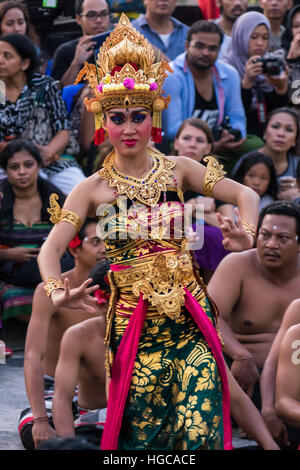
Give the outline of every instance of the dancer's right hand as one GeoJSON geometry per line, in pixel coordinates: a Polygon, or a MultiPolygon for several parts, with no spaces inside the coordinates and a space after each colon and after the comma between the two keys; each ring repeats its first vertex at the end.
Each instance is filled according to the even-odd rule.
{"type": "Polygon", "coordinates": [[[87,287],[92,281],[91,277],[85,281],[77,288],[70,289],[69,279],[65,277],[64,284],[65,289],[58,289],[51,292],[51,298],[54,304],[58,307],[66,307],[72,309],[77,309],[84,310],[88,313],[95,313],[96,309],[89,303],[97,303],[97,298],[89,295],[98,289],[99,289],[99,285],[95,285],[91,287],[87,287]]]}

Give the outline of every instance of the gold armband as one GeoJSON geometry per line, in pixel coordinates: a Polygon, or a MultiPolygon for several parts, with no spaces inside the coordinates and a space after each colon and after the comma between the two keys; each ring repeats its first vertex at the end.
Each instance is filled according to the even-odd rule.
{"type": "Polygon", "coordinates": [[[64,283],[60,280],[54,279],[56,278],[49,277],[46,283],[44,283],[43,289],[44,289],[48,297],[50,297],[52,292],[53,291],[59,289],[65,289],[64,283]]]}
{"type": "Polygon", "coordinates": [[[75,228],[78,233],[82,225],[82,222],[79,216],[75,213],[67,209],[61,209],[57,201],[58,197],[57,193],[52,193],[50,197],[50,206],[47,210],[50,215],[51,215],[50,220],[53,224],[56,224],[63,221],[71,223],[75,228]]]}
{"type": "Polygon", "coordinates": [[[244,231],[253,236],[254,239],[256,239],[256,226],[254,224],[248,223],[244,221],[242,221],[242,224],[244,231]]]}
{"type": "Polygon", "coordinates": [[[206,156],[202,161],[207,162],[207,167],[204,178],[203,187],[202,191],[205,196],[214,197],[213,193],[213,189],[216,183],[222,179],[223,179],[227,172],[223,170],[223,165],[218,162],[214,157],[210,156],[206,156]]]}

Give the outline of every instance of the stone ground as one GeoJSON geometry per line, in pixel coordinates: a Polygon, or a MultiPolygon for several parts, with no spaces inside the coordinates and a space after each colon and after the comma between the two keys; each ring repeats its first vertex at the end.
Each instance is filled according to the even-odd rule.
{"type": "MultiPolygon", "coordinates": [[[[11,324],[0,333],[0,339],[5,341],[6,345],[13,350],[13,357],[6,359],[6,364],[0,364],[0,450],[24,450],[17,431],[19,412],[27,406],[27,399],[24,381],[23,368],[26,327],[17,322],[11,324]]],[[[239,448],[256,445],[256,442],[246,439],[240,439],[236,429],[234,429],[233,436],[233,447],[239,448]]]]}

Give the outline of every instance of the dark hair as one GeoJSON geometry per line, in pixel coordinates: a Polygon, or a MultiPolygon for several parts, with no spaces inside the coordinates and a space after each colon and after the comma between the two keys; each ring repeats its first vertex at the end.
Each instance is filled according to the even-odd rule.
{"type": "Polygon", "coordinates": [[[81,240],[82,242],[86,235],[86,230],[89,225],[93,223],[96,223],[97,225],[97,219],[87,217],[85,221],[77,234],[80,240],[81,240]]]}
{"type": "Polygon", "coordinates": [[[277,114],[282,113],[288,114],[293,118],[296,125],[296,140],[298,139],[299,135],[299,127],[298,116],[296,112],[294,110],[289,107],[280,107],[282,108],[277,108],[273,110],[268,114],[267,119],[265,125],[265,129],[266,129],[272,117],[277,114]]]}
{"type": "Polygon", "coordinates": [[[175,139],[179,137],[181,132],[183,131],[187,124],[188,125],[189,125],[203,131],[207,138],[207,140],[211,145],[211,153],[213,153],[214,149],[214,140],[212,132],[209,126],[206,122],[199,118],[188,118],[183,121],[178,130],[175,136],[175,139]]]}
{"type": "Polygon", "coordinates": [[[38,36],[35,31],[34,26],[32,25],[27,7],[23,2],[17,1],[5,1],[0,3],[0,34],[2,34],[1,28],[1,24],[3,19],[7,12],[11,9],[16,8],[22,11],[26,22],[26,34],[35,44],[39,45],[40,41],[38,36]]]}
{"type": "Polygon", "coordinates": [[[264,218],[268,215],[282,215],[290,217],[295,219],[296,225],[296,233],[298,237],[298,243],[300,243],[300,209],[298,205],[292,202],[284,201],[275,201],[263,208],[260,212],[258,221],[257,232],[258,233],[261,227],[264,218]]]}
{"type": "Polygon", "coordinates": [[[292,27],[293,19],[296,13],[300,11],[300,5],[296,4],[291,8],[287,14],[285,24],[285,30],[282,35],[281,40],[281,45],[283,49],[285,49],[286,53],[288,53],[290,46],[291,43],[293,39],[292,27]]]}
{"type": "Polygon", "coordinates": [[[11,45],[20,56],[24,60],[29,58],[30,63],[28,68],[25,71],[28,80],[30,80],[35,71],[39,64],[39,62],[36,47],[33,42],[29,37],[20,34],[10,33],[12,34],[7,34],[0,37],[0,41],[6,42],[11,45]]]}
{"type": "Polygon", "coordinates": [[[56,437],[50,438],[38,445],[37,450],[65,450],[82,451],[99,450],[99,446],[96,446],[91,442],[80,436],[73,437],[64,437],[66,438],[56,437]]]}
{"type": "Polygon", "coordinates": [[[42,163],[42,159],[40,153],[38,149],[32,142],[25,139],[17,139],[8,143],[3,152],[0,161],[0,166],[5,170],[6,170],[8,162],[13,156],[14,154],[23,150],[27,151],[37,162],[40,166],[42,163]]]}
{"type": "Polygon", "coordinates": [[[101,289],[105,291],[106,293],[110,293],[110,288],[109,283],[107,280],[107,274],[110,269],[110,264],[108,260],[104,260],[99,263],[95,266],[93,268],[90,272],[89,275],[93,280],[91,284],[89,285],[92,286],[98,284],[100,288],[101,289]]]}
{"type": "Polygon", "coordinates": [[[232,173],[231,177],[236,181],[243,184],[243,180],[245,176],[251,168],[255,165],[259,163],[263,163],[268,169],[270,174],[270,182],[265,194],[269,194],[273,199],[277,198],[278,191],[278,187],[276,171],[273,161],[270,157],[257,151],[255,151],[243,159],[237,169],[232,173]]]}
{"type": "Polygon", "coordinates": [[[187,40],[188,44],[190,42],[193,35],[198,33],[200,33],[198,32],[219,34],[220,38],[220,46],[223,40],[224,34],[221,28],[215,23],[211,21],[207,20],[199,20],[194,23],[191,26],[187,34],[187,40]]]}
{"type": "MultiPolygon", "coordinates": [[[[82,6],[84,2],[84,0],[76,0],[75,5],[75,13],[76,15],[80,15],[82,12],[82,6]]],[[[109,10],[110,12],[110,4],[109,0],[105,0],[107,4],[109,10]]]]}
{"type": "Polygon", "coordinates": [[[300,183],[300,159],[297,164],[296,171],[296,179],[299,186],[300,183]]]}

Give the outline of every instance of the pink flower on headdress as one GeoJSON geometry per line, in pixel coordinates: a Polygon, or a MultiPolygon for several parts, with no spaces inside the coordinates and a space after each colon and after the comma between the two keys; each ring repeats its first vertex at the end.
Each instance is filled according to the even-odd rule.
{"type": "Polygon", "coordinates": [[[129,89],[133,89],[135,84],[135,83],[134,79],[130,78],[126,78],[125,80],[124,78],[123,84],[125,88],[129,89]]]}
{"type": "Polygon", "coordinates": [[[150,91],[156,90],[158,87],[157,83],[153,82],[155,83],[151,83],[150,86],[150,91]]]}
{"type": "Polygon", "coordinates": [[[103,84],[101,81],[100,83],[97,87],[97,89],[101,94],[103,90],[103,84]]]}

